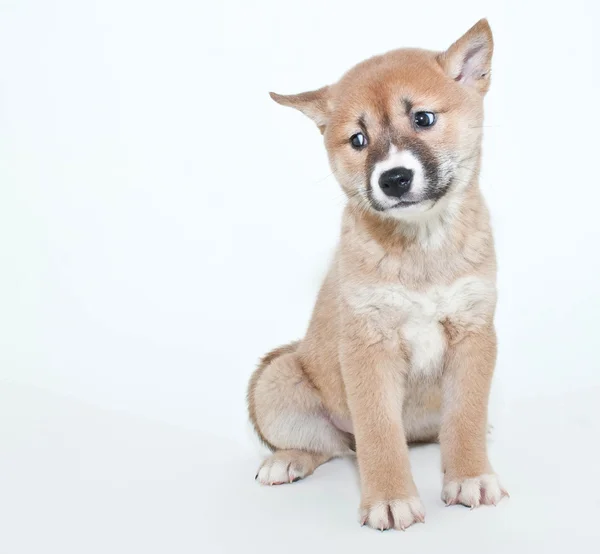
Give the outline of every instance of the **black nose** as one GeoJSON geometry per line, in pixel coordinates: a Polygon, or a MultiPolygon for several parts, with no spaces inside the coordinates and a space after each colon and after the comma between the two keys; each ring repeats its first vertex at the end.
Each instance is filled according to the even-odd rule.
{"type": "Polygon", "coordinates": [[[399,198],[407,192],[409,191],[413,177],[413,170],[403,167],[395,167],[382,173],[379,178],[379,186],[385,195],[399,198]]]}

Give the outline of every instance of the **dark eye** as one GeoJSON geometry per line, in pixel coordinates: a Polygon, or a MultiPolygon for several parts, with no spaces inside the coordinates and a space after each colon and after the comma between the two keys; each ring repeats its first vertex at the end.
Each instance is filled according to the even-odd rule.
{"type": "Polygon", "coordinates": [[[434,125],[436,121],[436,117],[434,113],[430,112],[421,111],[414,114],[414,122],[417,127],[425,128],[430,127],[434,125]]]}
{"type": "Polygon", "coordinates": [[[363,148],[367,145],[367,139],[366,137],[363,133],[359,132],[360,133],[356,133],[350,137],[350,142],[353,148],[359,150],[363,148]]]}

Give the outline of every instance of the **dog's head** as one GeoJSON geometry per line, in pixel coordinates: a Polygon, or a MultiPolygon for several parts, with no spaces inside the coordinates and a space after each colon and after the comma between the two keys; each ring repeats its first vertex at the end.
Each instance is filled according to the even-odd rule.
{"type": "Polygon", "coordinates": [[[483,118],[483,97],[489,87],[493,42],[490,28],[486,20],[481,20],[443,53],[412,49],[401,49],[372,58],[355,66],[336,84],[303,94],[285,96],[271,93],[272,98],[280,104],[296,108],[315,121],[323,134],[331,166],[339,182],[348,196],[385,216],[409,218],[428,211],[452,191],[459,191],[465,187],[477,169],[483,118]]]}

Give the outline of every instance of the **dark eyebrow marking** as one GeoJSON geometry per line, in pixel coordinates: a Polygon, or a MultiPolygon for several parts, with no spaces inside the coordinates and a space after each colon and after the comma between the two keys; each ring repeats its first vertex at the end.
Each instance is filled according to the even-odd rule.
{"type": "Polygon", "coordinates": [[[413,103],[409,99],[405,97],[402,101],[406,111],[406,115],[409,115],[413,108],[413,103]]]}
{"type": "Polygon", "coordinates": [[[358,118],[358,124],[364,134],[366,134],[366,126],[364,114],[358,118]]]}

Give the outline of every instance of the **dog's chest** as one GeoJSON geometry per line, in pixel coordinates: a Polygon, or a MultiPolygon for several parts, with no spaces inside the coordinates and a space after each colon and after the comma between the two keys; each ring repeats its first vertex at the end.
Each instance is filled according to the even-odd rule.
{"type": "Polygon", "coordinates": [[[365,318],[369,331],[392,343],[399,335],[409,350],[411,374],[433,374],[441,369],[443,356],[448,343],[446,329],[450,327],[465,331],[484,324],[493,310],[495,299],[495,288],[492,282],[476,277],[466,277],[458,280],[449,286],[435,286],[423,291],[415,291],[398,284],[391,284],[356,287],[351,288],[346,296],[357,317],[365,318]]]}

